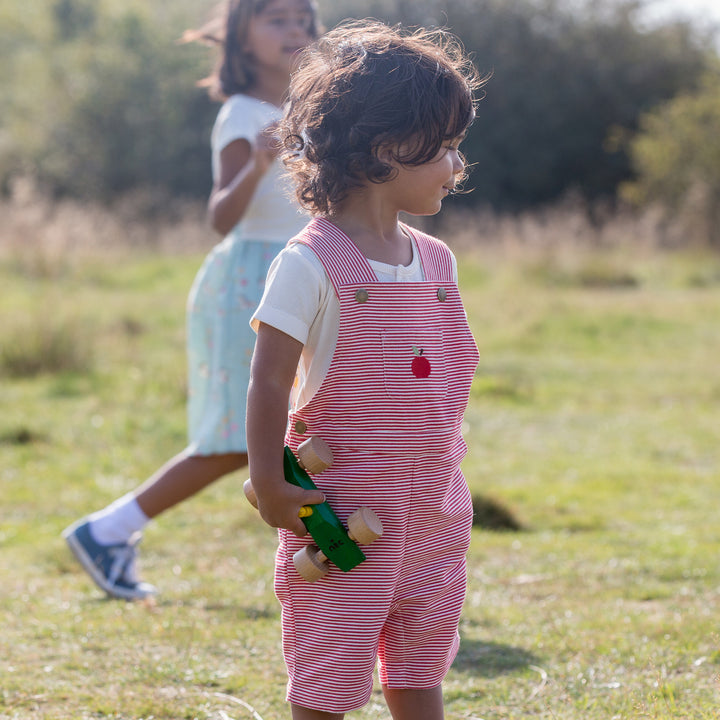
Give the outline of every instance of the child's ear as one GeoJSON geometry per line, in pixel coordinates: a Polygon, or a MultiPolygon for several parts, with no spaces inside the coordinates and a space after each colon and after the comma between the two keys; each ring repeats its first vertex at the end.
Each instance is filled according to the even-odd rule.
{"type": "Polygon", "coordinates": [[[376,154],[377,158],[382,162],[389,165],[393,165],[397,162],[398,148],[396,144],[383,144],[377,147],[376,154]]]}

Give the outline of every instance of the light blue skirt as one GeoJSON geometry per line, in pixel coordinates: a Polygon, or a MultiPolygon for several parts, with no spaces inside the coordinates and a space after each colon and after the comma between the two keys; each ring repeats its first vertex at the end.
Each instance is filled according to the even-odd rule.
{"type": "Polygon", "coordinates": [[[269,265],[283,247],[282,243],[234,239],[232,233],[210,252],[196,276],[189,296],[187,310],[188,385],[188,427],[189,445],[187,451],[194,455],[207,455],[232,452],[246,452],[245,418],[251,359],[255,341],[255,333],[250,327],[249,322],[262,297],[269,265]]]}

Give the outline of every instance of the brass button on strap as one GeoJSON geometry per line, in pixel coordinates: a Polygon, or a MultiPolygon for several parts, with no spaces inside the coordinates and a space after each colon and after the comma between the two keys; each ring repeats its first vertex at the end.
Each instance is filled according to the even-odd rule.
{"type": "Polygon", "coordinates": [[[303,434],[307,431],[307,427],[305,423],[301,420],[299,420],[294,423],[294,427],[295,431],[299,434],[303,434]]]}
{"type": "Polygon", "coordinates": [[[437,297],[440,302],[444,302],[446,300],[447,296],[447,292],[445,288],[444,287],[440,287],[437,291],[437,297]]]}
{"type": "Polygon", "coordinates": [[[358,289],[355,294],[355,300],[359,303],[366,303],[369,298],[369,294],[367,290],[363,289],[358,289]]]}

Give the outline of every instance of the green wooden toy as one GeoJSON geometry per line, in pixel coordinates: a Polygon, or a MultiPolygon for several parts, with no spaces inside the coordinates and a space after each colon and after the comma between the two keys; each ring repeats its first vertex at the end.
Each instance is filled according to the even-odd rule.
{"type": "MultiPolygon", "coordinates": [[[[299,514],[316,544],[307,545],[295,554],[293,561],[296,568],[302,577],[312,583],[328,573],[330,561],[346,573],[367,559],[357,544],[368,545],[381,536],[383,531],[381,521],[369,507],[361,507],[348,518],[348,531],[326,501],[318,505],[304,506],[299,514]]],[[[328,446],[321,438],[311,437],[298,447],[298,459],[286,445],[284,452],[283,466],[285,480],[305,489],[318,489],[307,472],[319,473],[332,465],[332,454],[328,446]]],[[[257,501],[250,479],[244,485],[245,494],[253,506],[257,507],[257,501]]]]}

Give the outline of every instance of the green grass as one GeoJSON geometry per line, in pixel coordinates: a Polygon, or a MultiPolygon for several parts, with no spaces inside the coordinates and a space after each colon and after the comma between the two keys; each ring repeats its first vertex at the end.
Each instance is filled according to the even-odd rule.
{"type": "MultiPolygon", "coordinates": [[[[466,255],[460,263],[464,296],[481,355],[467,416],[468,455],[463,466],[473,493],[508,508],[523,527],[519,532],[474,529],[460,654],[445,684],[448,719],[547,719],[717,718],[720,705],[718,486],[720,478],[720,288],[717,258],[661,255],[624,264],[590,255],[573,269],[558,263],[508,264],[491,255],[466,255]]],[[[0,260],[0,394],[3,403],[0,418],[0,718],[251,718],[246,702],[265,720],[289,717],[284,701],[285,674],[279,647],[279,615],[271,580],[275,536],[242,498],[243,472],[228,478],[151,524],[142,547],[142,573],[164,591],[155,603],[107,602],[72,561],[59,534],[67,524],[135,486],[185,444],[184,302],[200,257],[123,256],[64,264],[61,273],[36,272],[0,260]],[[44,343],[55,338],[53,363],[44,343]]],[[[389,718],[378,690],[367,707],[350,716],[360,719],[389,718]]]]}

